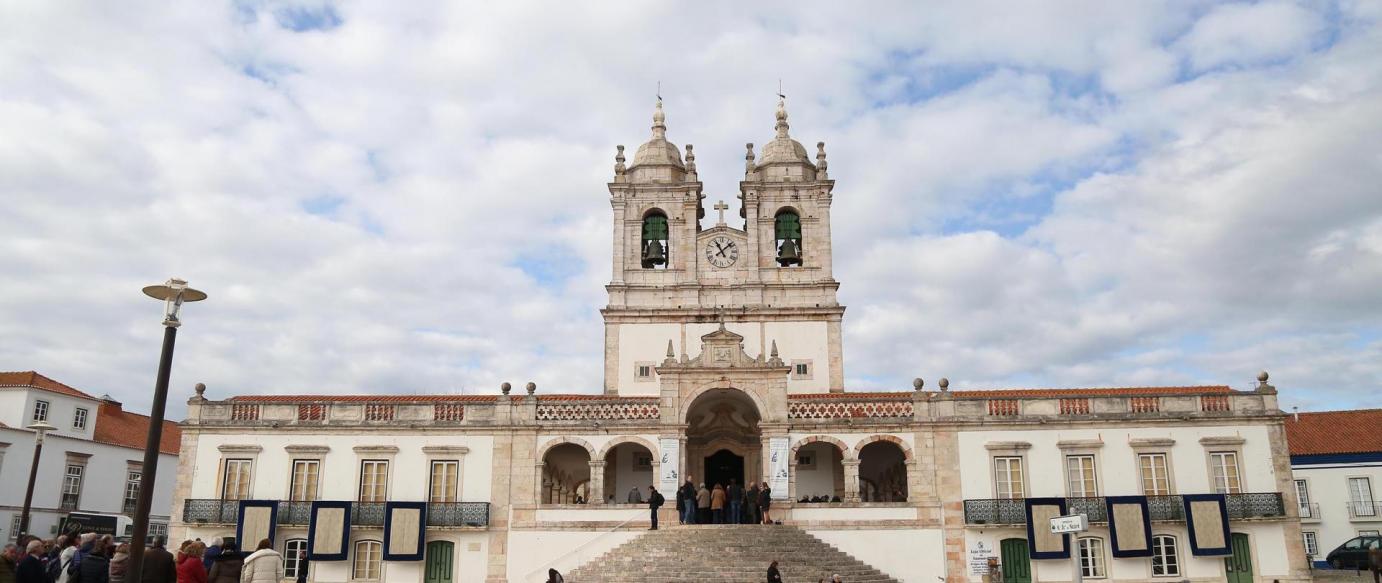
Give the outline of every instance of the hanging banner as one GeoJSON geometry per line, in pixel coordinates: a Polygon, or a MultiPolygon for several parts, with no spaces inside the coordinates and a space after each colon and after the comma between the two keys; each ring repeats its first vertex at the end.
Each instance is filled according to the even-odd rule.
{"type": "Polygon", "coordinates": [[[659,476],[658,489],[667,500],[675,500],[676,492],[681,480],[679,472],[679,438],[659,438],[659,476]]]}
{"type": "Polygon", "coordinates": [[[770,459],[769,468],[770,472],[769,484],[772,491],[771,498],[775,500],[784,500],[789,498],[789,465],[790,461],[789,442],[788,437],[771,437],[770,442],[770,459]]]}

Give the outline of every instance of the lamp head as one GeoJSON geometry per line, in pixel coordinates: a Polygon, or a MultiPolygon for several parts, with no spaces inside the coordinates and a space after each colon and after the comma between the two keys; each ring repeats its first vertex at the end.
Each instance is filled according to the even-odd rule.
{"type": "Polygon", "coordinates": [[[57,427],[42,421],[40,421],[29,425],[25,428],[41,433],[45,433],[57,429],[57,427]]]}
{"type": "Polygon", "coordinates": [[[179,313],[181,306],[184,302],[192,302],[204,300],[208,297],[204,292],[188,287],[187,281],[176,278],[172,278],[162,285],[154,285],[143,288],[143,292],[150,297],[165,301],[165,316],[164,325],[170,327],[180,326],[179,313]]]}

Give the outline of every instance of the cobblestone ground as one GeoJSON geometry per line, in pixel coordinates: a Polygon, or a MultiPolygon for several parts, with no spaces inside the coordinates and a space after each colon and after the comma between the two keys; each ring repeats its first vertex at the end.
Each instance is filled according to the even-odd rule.
{"type": "Polygon", "coordinates": [[[1337,582],[1372,583],[1373,579],[1371,573],[1366,571],[1360,572],[1349,570],[1326,570],[1318,569],[1314,571],[1315,581],[1320,582],[1337,582]]]}

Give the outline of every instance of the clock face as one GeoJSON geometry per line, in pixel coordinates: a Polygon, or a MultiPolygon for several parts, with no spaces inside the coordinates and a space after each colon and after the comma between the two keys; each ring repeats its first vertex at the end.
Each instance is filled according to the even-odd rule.
{"type": "Polygon", "coordinates": [[[730,238],[723,236],[716,236],[709,241],[706,247],[706,257],[710,264],[718,268],[725,268],[731,266],[736,262],[738,255],[738,251],[737,244],[730,238]]]}

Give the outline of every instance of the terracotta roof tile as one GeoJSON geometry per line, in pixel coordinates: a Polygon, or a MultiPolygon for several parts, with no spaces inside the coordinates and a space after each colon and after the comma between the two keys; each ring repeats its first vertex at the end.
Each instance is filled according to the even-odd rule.
{"type": "Polygon", "coordinates": [[[79,398],[94,400],[100,400],[91,395],[59,382],[33,371],[17,371],[13,372],[0,372],[0,387],[28,387],[79,398]]]}
{"type": "Polygon", "coordinates": [[[973,390],[953,391],[957,397],[1010,398],[1046,398],[1069,397],[1114,396],[1149,396],[1219,394],[1235,392],[1228,386],[1207,385],[1203,386],[1097,388],[1040,389],[1036,388],[973,390]]]}
{"type": "Polygon", "coordinates": [[[1366,409],[1339,411],[1300,413],[1298,421],[1295,416],[1288,416],[1285,423],[1290,455],[1309,455],[1382,452],[1382,409],[1366,409]]]}
{"type": "MultiPolygon", "coordinates": [[[[145,446],[150,420],[148,416],[123,411],[118,405],[103,401],[99,408],[94,429],[93,441],[143,450],[145,446]]],[[[165,454],[178,455],[180,448],[181,430],[177,423],[165,420],[160,441],[160,451],[165,454]]]]}
{"type": "Polygon", "coordinates": [[[283,403],[288,404],[330,402],[389,403],[393,404],[416,403],[484,402],[497,401],[497,395],[437,395],[247,395],[231,397],[228,401],[252,403],[283,403]]]}

